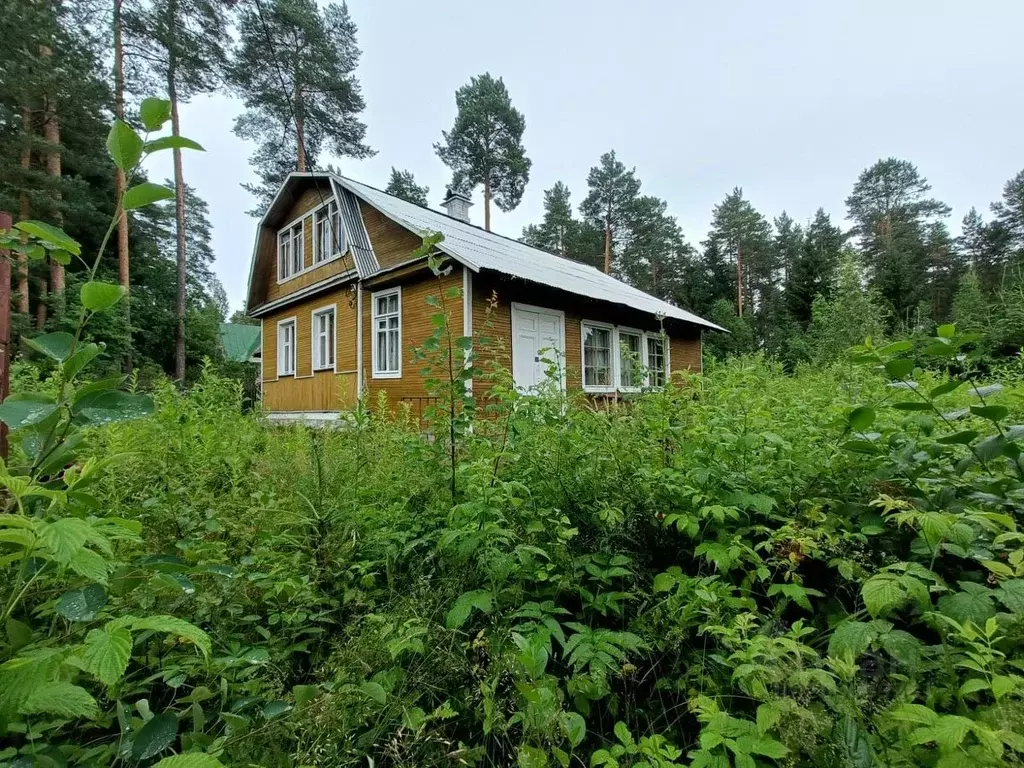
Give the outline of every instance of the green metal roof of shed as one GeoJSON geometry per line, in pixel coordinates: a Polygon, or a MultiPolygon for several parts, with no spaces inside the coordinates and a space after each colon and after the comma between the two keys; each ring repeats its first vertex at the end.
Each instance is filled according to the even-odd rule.
{"type": "Polygon", "coordinates": [[[242,362],[248,361],[260,350],[261,338],[261,326],[232,323],[220,323],[220,335],[226,359],[231,361],[242,362]]]}

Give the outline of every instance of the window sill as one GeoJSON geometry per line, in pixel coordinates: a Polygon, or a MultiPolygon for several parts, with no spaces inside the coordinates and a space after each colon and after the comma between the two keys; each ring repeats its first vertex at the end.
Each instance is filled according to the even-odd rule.
{"type": "Polygon", "coordinates": [[[401,379],[401,371],[393,372],[382,372],[374,371],[372,374],[372,378],[377,379],[401,379]]]}
{"type": "Polygon", "coordinates": [[[279,372],[278,374],[278,378],[287,377],[294,377],[295,375],[295,371],[291,371],[287,372],[279,372]]]}
{"type": "Polygon", "coordinates": [[[582,390],[586,393],[599,394],[615,394],[617,389],[613,386],[589,385],[591,386],[584,385],[582,390]]]}
{"type": "Polygon", "coordinates": [[[334,372],[334,366],[332,363],[331,365],[321,366],[312,368],[314,373],[321,372],[334,372]]]}

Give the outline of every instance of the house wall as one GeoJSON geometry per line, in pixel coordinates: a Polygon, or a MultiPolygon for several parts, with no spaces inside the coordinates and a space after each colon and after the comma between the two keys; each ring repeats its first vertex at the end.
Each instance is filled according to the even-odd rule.
{"type": "MultiPolygon", "coordinates": [[[[563,311],[565,315],[565,376],[567,389],[580,389],[582,385],[582,333],[581,322],[586,320],[603,322],[650,332],[659,332],[660,326],[656,319],[648,314],[617,305],[599,302],[501,275],[487,272],[473,275],[473,328],[475,334],[482,333],[491,340],[491,344],[477,347],[478,367],[496,360],[507,368],[511,368],[511,310],[513,301],[563,311]]],[[[699,371],[701,367],[701,339],[699,326],[675,321],[666,321],[666,332],[669,337],[669,371],[699,371]]]]}
{"type": "Polygon", "coordinates": [[[422,240],[384,215],[376,209],[360,200],[360,208],[365,227],[379,264],[383,270],[409,261],[413,256],[413,252],[421,246],[422,240]]]}
{"type": "Polygon", "coordinates": [[[327,278],[343,273],[354,268],[352,257],[347,254],[343,257],[313,268],[313,216],[309,215],[324,202],[334,198],[330,186],[324,183],[318,186],[311,184],[297,196],[294,202],[280,218],[278,222],[261,228],[257,260],[258,267],[261,271],[261,283],[265,286],[261,303],[270,302],[307,287],[327,278]],[[279,231],[303,216],[304,271],[283,282],[278,283],[277,264],[277,239],[279,231]]]}
{"type": "Polygon", "coordinates": [[[336,411],[354,408],[357,398],[357,325],[356,296],[353,282],[341,288],[295,303],[262,318],[262,377],[263,409],[268,412],[309,411],[336,411]],[[312,371],[312,312],[333,304],[336,310],[335,371],[312,371]],[[296,375],[277,376],[277,340],[278,322],[292,317],[296,318],[296,375]]]}

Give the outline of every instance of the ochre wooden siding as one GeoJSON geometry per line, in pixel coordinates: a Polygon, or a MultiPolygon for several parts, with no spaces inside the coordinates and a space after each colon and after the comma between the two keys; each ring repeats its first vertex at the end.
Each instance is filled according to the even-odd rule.
{"type": "MultiPolygon", "coordinates": [[[[433,332],[432,317],[440,310],[426,303],[429,296],[441,297],[450,287],[455,286],[461,290],[463,275],[461,267],[439,280],[429,271],[421,268],[401,284],[401,379],[373,378],[372,356],[375,340],[373,325],[373,291],[383,288],[369,287],[364,288],[363,305],[363,369],[371,404],[375,403],[378,393],[385,392],[393,406],[404,400],[417,400],[429,397],[423,373],[423,363],[414,360],[414,351],[423,344],[433,332]]],[[[455,299],[444,298],[444,304],[449,316],[450,327],[455,338],[463,333],[463,299],[455,299]]]]}
{"type": "Polygon", "coordinates": [[[365,227],[378,262],[382,270],[409,261],[413,256],[413,252],[422,245],[422,240],[381,213],[361,200],[360,208],[365,227]]]}
{"type": "Polygon", "coordinates": [[[295,303],[263,318],[262,325],[263,395],[263,410],[270,412],[301,411],[336,411],[350,409],[356,404],[358,383],[357,372],[357,323],[356,294],[351,281],[342,288],[295,303]],[[336,371],[312,371],[312,312],[334,304],[336,311],[336,371]],[[294,317],[296,321],[296,375],[277,376],[277,340],[278,322],[294,317]]]}
{"type": "Polygon", "coordinates": [[[329,185],[321,182],[319,188],[308,181],[308,186],[298,194],[293,204],[275,221],[261,227],[257,248],[256,277],[255,281],[257,301],[253,302],[253,309],[267,302],[276,300],[328,278],[355,268],[350,254],[313,268],[314,217],[306,215],[334,196],[329,185]],[[284,282],[278,284],[277,259],[277,239],[279,230],[303,216],[303,243],[304,271],[284,282]]]}
{"type": "MultiPolygon", "coordinates": [[[[650,315],[622,306],[600,302],[492,273],[473,274],[473,327],[475,336],[482,333],[490,339],[490,344],[477,347],[478,367],[497,360],[506,368],[511,368],[511,306],[513,302],[533,305],[565,312],[565,368],[567,389],[581,389],[582,349],[581,320],[597,321],[652,332],[660,331],[658,321],[650,315]],[[488,309],[493,295],[497,300],[492,309],[488,309]],[[486,322],[490,327],[484,332],[486,322]]],[[[701,331],[696,326],[676,321],[666,321],[666,332],[669,336],[669,365],[671,371],[701,370],[701,331]]]]}

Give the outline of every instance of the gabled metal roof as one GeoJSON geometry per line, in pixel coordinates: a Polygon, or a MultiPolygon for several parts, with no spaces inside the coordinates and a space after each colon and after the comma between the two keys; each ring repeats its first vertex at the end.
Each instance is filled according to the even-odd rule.
{"type": "Polygon", "coordinates": [[[445,237],[437,248],[475,271],[488,269],[566,291],[580,296],[612,302],[653,314],[673,318],[717,330],[725,330],[709,321],[631,286],[588,265],[554,255],[520,242],[493,233],[438,212],[403,200],[348,178],[331,174],[334,181],[397,223],[419,235],[431,232],[440,232],[445,237]]]}

